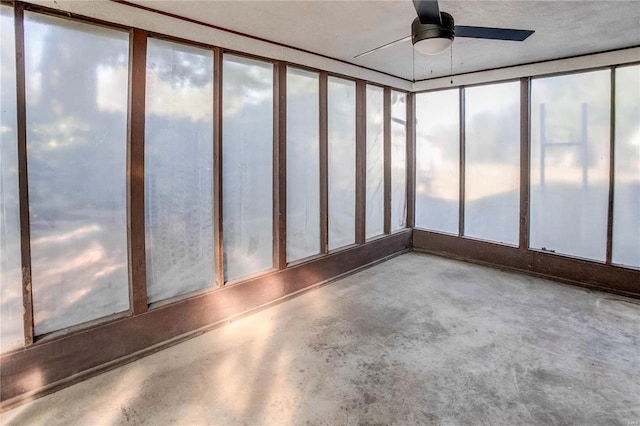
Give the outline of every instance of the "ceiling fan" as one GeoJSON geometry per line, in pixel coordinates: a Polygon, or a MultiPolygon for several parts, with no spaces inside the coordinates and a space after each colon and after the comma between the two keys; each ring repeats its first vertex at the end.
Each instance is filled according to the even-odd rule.
{"type": "Polygon", "coordinates": [[[418,16],[411,25],[411,35],[375,48],[355,56],[354,59],[411,39],[414,46],[421,54],[434,55],[446,50],[452,43],[455,37],[460,37],[514,41],[523,41],[533,34],[534,30],[524,30],[486,27],[454,25],[454,18],[446,12],[440,12],[437,0],[412,0],[418,16]]]}

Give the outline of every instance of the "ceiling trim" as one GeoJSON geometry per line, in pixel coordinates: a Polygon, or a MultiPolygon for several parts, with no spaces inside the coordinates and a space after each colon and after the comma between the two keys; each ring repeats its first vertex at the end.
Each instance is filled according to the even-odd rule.
{"type": "MultiPolygon", "coordinates": [[[[179,38],[185,42],[220,48],[230,53],[251,55],[273,61],[279,61],[288,65],[304,67],[362,80],[368,83],[376,83],[402,90],[410,91],[413,83],[411,80],[345,61],[264,40],[256,37],[218,28],[213,25],[163,13],[152,9],[146,10],[139,6],[125,1],[103,0],[86,1],[66,0],[19,0],[14,3],[23,3],[38,8],[40,12],[51,13],[91,22],[101,21],[110,26],[124,27],[128,29],[136,28],[144,30],[154,35],[179,38]]],[[[12,1],[0,0],[12,4],[12,1]]]]}
{"type": "MultiPolygon", "coordinates": [[[[173,14],[123,0],[81,2],[70,0],[25,0],[19,2],[33,5],[45,12],[61,14],[77,19],[102,22],[106,25],[128,28],[140,28],[160,36],[177,37],[187,43],[201,44],[220,48],[231,53],[252,55],[272,61],[282,61],[290,66],[328,72],[334,75],[363,80],[368,83],[392,87],[401,91],[416,92],[451,87],[517,79],[523,77],[546,75],[637,62],[640,57],[640,45],[621,49],[522,64],[414,81],[385,72],[303,49],[173,14]],[[152,19],[155,14],[158,18],[152,19]]],[[[12,2],[1,0],[3,4],[12,2]]]]}
{"type": "Polygon", "coordinates": [[[639,62],[640,54],[640,46],[628,48],[569,57],[511,66],[430,79],[417,81],[413,84],[412,92],[417,92],[447,88],[518,79],[524,77],[531,77],[548,76],[575,71],[583,71],[600,68],[621,65],[625,65],[639,62]]]}
{"type": "Polygon", "coordinates": [[[159,14],[164,16],[221,31],[238,36],[245,37],[254,40],[271,44],[277,46],[316,56],[338,62],[348,65],[371,71],[402,80],[408,83],[413,83],[412,80],[396,75],[364,66],[340,59],[319,53],[260,37],[230,29],[179,15],[130,2],[126,0],[109,0],[112,2],[142,10],[147,12],[159,14]]]}

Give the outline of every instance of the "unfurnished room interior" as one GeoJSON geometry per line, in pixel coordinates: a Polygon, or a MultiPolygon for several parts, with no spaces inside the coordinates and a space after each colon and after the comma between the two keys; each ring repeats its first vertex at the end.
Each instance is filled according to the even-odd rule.
{"type": "Polygon", "coordinates": [[[640,1],[429,0],[357,1],[220,1],[109,0],[1,1],[0,8],[0,423],[8,425],[316,425],[526,425],[640,425],[640,1]]]}

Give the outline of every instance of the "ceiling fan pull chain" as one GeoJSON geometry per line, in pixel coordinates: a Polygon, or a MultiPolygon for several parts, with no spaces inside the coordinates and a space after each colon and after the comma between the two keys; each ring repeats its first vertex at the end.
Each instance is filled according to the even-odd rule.
{"type": "Polygon", "coordinates": [[[415,49],[412,45],[412,80],[415,84],[415,49]]]}
{"type": "Polygon", "coordinates": [[[450,79],[451,77],[450,83],[453,84],[453,78],[452,80],[453,74],[453,58],[452,60],[453,54],[453,43],[450,48],[450,79]]]}

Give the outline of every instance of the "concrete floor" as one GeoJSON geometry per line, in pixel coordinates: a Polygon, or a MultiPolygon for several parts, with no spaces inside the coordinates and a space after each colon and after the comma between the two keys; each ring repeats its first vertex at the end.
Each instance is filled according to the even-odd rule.
{"type": "Polygon", "coordinates": [[[471,424],[516,425],[525,424],[640,425],[640,302],[425,254],[409,253],[122,367],[4,413],[0,419],[6,425],[213,424],[471,424]]]}

